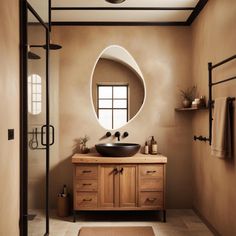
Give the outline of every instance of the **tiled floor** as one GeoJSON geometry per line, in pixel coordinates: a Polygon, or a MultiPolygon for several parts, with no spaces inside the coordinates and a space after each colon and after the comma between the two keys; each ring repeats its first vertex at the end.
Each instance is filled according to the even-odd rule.
{"type": "MultiPolygon", "coordinates": [[[[132,213],[122,212],[110,213],[106,212],[86,213],[79,213],[76,223],[72,222],[72,217],[65,218],[61,218],[57,217],[55,211],[51,211],[50,224],[50,236],[77,236],[79,231],[80,227],[86,226],[90,227],[95,226],[152,226],[156,236],[211,236],[213,235],[195,213],[191,210],[167,210],[167,222],[163,224],[160,220],[158,215],[154,213],[146,213],[140,212],[132,213]]],[[[45,227],[45,223],[44,218],[42,211],[38,210],[32,210],[32,214],[37,214],[33,221],[29,221],[29,236],[42,236],[44,232],[45,227]]]]}

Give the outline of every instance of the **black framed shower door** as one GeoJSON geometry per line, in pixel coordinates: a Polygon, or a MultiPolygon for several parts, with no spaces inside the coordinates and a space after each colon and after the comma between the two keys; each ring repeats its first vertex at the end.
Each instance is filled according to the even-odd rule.
{"type": "MultiPolygon", "coordinates": [[[[43,164],[43,184],[44,188],[43,192],[44,198],[43,208],[45,219],[45,223],[42,235],[49,235],[49,171],[50,149],[50,128],[50,118],[49,95],[49,53],[50,31],[50,19],[49,23],[45,23],[40,16],[30,4],[25,0],[20,0],[20,236],[29,236],[29,222],[30,218],[29,205],[29,175],[31,170],[30,167],[30,152],[36,151],[40,152],[41,157],[40,157],[43,164]],[[32,128],[30,123],[34,114],[31,105],[34,104],[29,102],[30,93],[32,92],[29,87],[33,84],[28,82],[31,75],[33,80],[36,74],[33,70],[35,63],[33,61],[35,54],[38,56],[38,64],[40,68],[43,68],[43,72],[37,72],[40,77],[42,82],[41,87],[41,118],[40,127],[33,129],[32,128]],[[36,49],[36,53],[31,51],[30,44],[33,43],[29,35],[32,27],[36,26],[43,34],[42,48],[36,49]],[[32,140],[32,133],[34,136],[36,131],[37,142],[32,140]]],[[[48,12],[50,16],[50,0],[48,2],[48,12]]],[[[40,111],[38,109],[35,114],[40,111]]],[[[53,135],[51,131],[51,136],[53,135]]]]}

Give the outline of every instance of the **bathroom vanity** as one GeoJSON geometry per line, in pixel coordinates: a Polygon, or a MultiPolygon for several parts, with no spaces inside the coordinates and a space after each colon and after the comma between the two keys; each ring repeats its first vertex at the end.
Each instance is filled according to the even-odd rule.
{"type": "Polygon", "coordinates": [[[161,155],[144,155],[139,153],[132,157],[124,157],[120,158],[108,157],[102,157],[98,154],[76,154],[72,157],[73,169],[73,189],[74,201],[73,205],[74,213],[74,222],[76,211],[127,211],[152,211],[159,210],[163,211],[163,221],[166,222],[165,201],[165,171],[167,160],[167,158],[161,155]]]}

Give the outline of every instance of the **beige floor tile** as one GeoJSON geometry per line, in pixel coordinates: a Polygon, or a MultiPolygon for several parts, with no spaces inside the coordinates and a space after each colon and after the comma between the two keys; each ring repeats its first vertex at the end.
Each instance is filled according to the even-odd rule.
{"type": "MultiPolygon", "coordinates": [[[[50,224],[50,236],[77,236],[79,231],[80,227],[111,226],[152,226],[155,236],[211,236],[213,235],[199,218],[193,211],[188,209],[182,210],[167,210],[167,222],[165,223],[156,220],[158,217],[147,214],[142,213],[137,217],[130,214],[126,214],[124,218],[121,213],[116,218],[116,213],[112,216],[111,214],[107,213],[101,217],[98,213],[88,213],[84,215],[78,215],[78,221],[74,223],[72,220],[72,217],[62,218],[57,217],[55,211],[51,211],[50,224]]],[[[32,210],[32,212],[37,213],[37,215],[34,220],[29,222],[29,236],[42,236],[44,232],[45,226],[45,220],[43,211],[37,210],[32,210]]]]}

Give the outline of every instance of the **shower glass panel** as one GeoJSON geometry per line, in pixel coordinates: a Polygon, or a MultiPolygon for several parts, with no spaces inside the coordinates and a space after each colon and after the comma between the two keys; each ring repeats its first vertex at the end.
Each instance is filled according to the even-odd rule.
{"type": "Polygon", "coordinates": [[[42,47],[35,47],[34,45],[47,45],[46,32],[46,28],[41,24],[38,21],[32,13],[28,9],[27,41],[28,39],[28,58],[27,62],[28,66],[28,82],[27,86],[28,102],[28,236],[33,235],[37,230],[37,235],[46,235],[46,224],[47,220],[46,207],[46,162],[46,129],[41,129],[46,123],[47,106],[46,101],[46,67],[47,69],[46,50],[42,47]]]}

